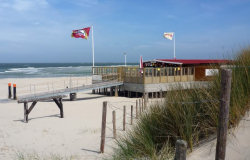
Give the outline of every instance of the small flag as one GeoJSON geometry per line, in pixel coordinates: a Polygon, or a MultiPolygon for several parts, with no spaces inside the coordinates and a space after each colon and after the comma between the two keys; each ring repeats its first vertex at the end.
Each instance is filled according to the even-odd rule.
{"type": "Polygon", "coordinates": [[[164,37],[170,40],[172,40],[174,35],[174,33],[172,32],[164,32],[164,37]]]}
{"type": "Polygon", "coordinates": [[[86,27],[88,28],[85,28],[77,30],[73,30],[71,36],[75,38],[81,38],[88,39],[90,28],[91,27],[86,27]]]}
{"type": "Polygon", "coordinates": [[[140,58],[140,66],[138,67],[143,68],[143,60],[141,55],[140,58]]]}
{"type": "Polygon", "coordinates": [[[143,74],[143,60],[141,55],[140,57],[140,63],[139,67],[140,69],[140,73],[143,74]]]}

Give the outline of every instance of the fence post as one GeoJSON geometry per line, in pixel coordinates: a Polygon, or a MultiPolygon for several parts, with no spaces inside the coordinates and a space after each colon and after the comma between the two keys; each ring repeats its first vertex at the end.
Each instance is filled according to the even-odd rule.
{"type": "Polygon", "coordinates": [[[131,105],[131,126],[133,123],[133,105],[131,105]]]}
{"type": "Polygon", "coordinates": [[[144,93],[144,109],[148,108],[147,107],[147,93],[144,93]]]}
{"type": "Polygon", "coordinates": [[[141,100],[141,104],[142,112],[143,112],[145,108],[144,107],[144,103],[143,99],[144,101],[143,97],[141,100]]]}
{"type": "Polygon", "coordinates": [[[112,112],[113,126],[113,136],[115,140],[116,138],[116,112],[114,111],[112,112]]]}
{"type": "Polygon", "coordinates": [[[139,99],[139,116],[141,113],[141,99],[139,99]]]}
{"type": "Polygon", "coordinates": [[[126,106],[123,106],[123,131],[125,131],[126,119],[126,106]]]}
{"type": "Polygon", "coordinates": [[[105,136],[106,130],[106,122],[107,108],[107,101],[104,101],[103,104],[102,120],[102,122],[101,135],[101,139],[100,152],[103,153],[104,153],[105,136]]]}
{"type": "Polygon", "coordinates": [[[219,121],[217,131],[217,136],[216,155],[215,160],[223,160],[225,159],[226,147],[227,134],[229,115],[229,111],[230,97],[231,87],[232,71],[229,69],[222,69],[221,72],[221,93],[219,119],[219,121]]]}
{"type": "Polygon", "coordinates": [[[138,100],[136,100],[136,118],[138,118],[138,100]]]}
{"type": "Polygon", "coordinates": [[[186,160],[186,155],[187,145],[186,141],[182,140],[177,140],[176,143],[176,149],[175,156],[174,160],[186,160]]]}

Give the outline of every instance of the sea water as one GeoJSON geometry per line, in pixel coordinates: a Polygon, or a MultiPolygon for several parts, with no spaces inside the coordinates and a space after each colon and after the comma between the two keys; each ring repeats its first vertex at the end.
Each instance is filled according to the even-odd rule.
{"type": "MultiPolygon", "coordinates": [[[[39,77],[64,77],[75,76],[73,77],[87,76],[92,75],[92,64],[90,63],[0,63],[0,78],[18,78],[39,77]]],[[[119,63],[96,63],[95,66],[110,66],[123,65],[125,64],[119,63]]],[[[137,65],[134,63],[132,63],[128,65],[137,65]]]]}

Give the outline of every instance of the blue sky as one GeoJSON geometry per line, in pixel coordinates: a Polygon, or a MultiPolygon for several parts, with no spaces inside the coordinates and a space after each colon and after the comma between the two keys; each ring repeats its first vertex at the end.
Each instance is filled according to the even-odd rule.
{"type": "Polygon", "coordinates": [[[95,62],[123,62],[124,58],[123,53],[126,52],[128,62],[139,62],[139,56],[142,55],[144,60],[159,58],[173,58],[173,41],[168,40],[163,38],[163,32],[176,32],[176,57],[185,59],[190,58],[194,59],[203,58],[214,58],[212,59],[227,57],[250,43],[250,0],[204,0],[200,1],[196,0],[161,0],[155,1],[135,0],[43,0],[0,0],[0,63],[13,62],[92,62],[91,43],[91,34],[89,40],[71,38],[71,33],[73,29],[77,29],[93,25],[94,29],[95,51],[95,62]]]}

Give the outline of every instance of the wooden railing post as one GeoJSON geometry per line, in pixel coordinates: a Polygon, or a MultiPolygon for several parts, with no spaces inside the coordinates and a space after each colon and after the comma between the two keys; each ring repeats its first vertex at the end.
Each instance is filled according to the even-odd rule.
{"type": "Polygon", "coordinates": [[[141,99],[139,99],[139,116],[141,113],[141,99]]]}
{"type": "Polygon", "coordinates": [[[123,131],[125,131],[126,119],[126,106],[123,106],[123,131]]]}
{"type": "Polygon", "coordinates": [[[112,113],[113,129],[113,136],[115,140],[116,138],[116,113],[114,110],[112,113]]]}
{"type": "Polygon", "coordinates": [[[186,155],[187,145],[186,141],[182,140],[177,140],[176,143],[176,149],[175,156],[174,160],[186,160],[186,155]]]}
{"type": "Polygon", "coordinates": [[[131,105],[131,126],[133,123],[133,105],[131,105]]]}
{"type": "Polygon", "coordinates": [[[219,116],[219,120],[217,132],[217,136],[216,155],[215,160],[223,160],[225,159],[226,147],[227,134],[229,117],[229,113],[230,97],[231,87],[232,71],[229,69],[222,69],[221,72],[221,99],[219,116]]]}
{"type": "Polygon", "coordinates": [[[138,100],[136,100],[136,118],[138,118],[138,100]]]}
{"type": "Polygon", "coordinates": [[[106,128],[106,123],[107,109],[107,101],[104,101],[103,104],[102,119],[101,135],[101,139],[100,152],[103,153],[104,153],[105,138],[106,128]]]}

